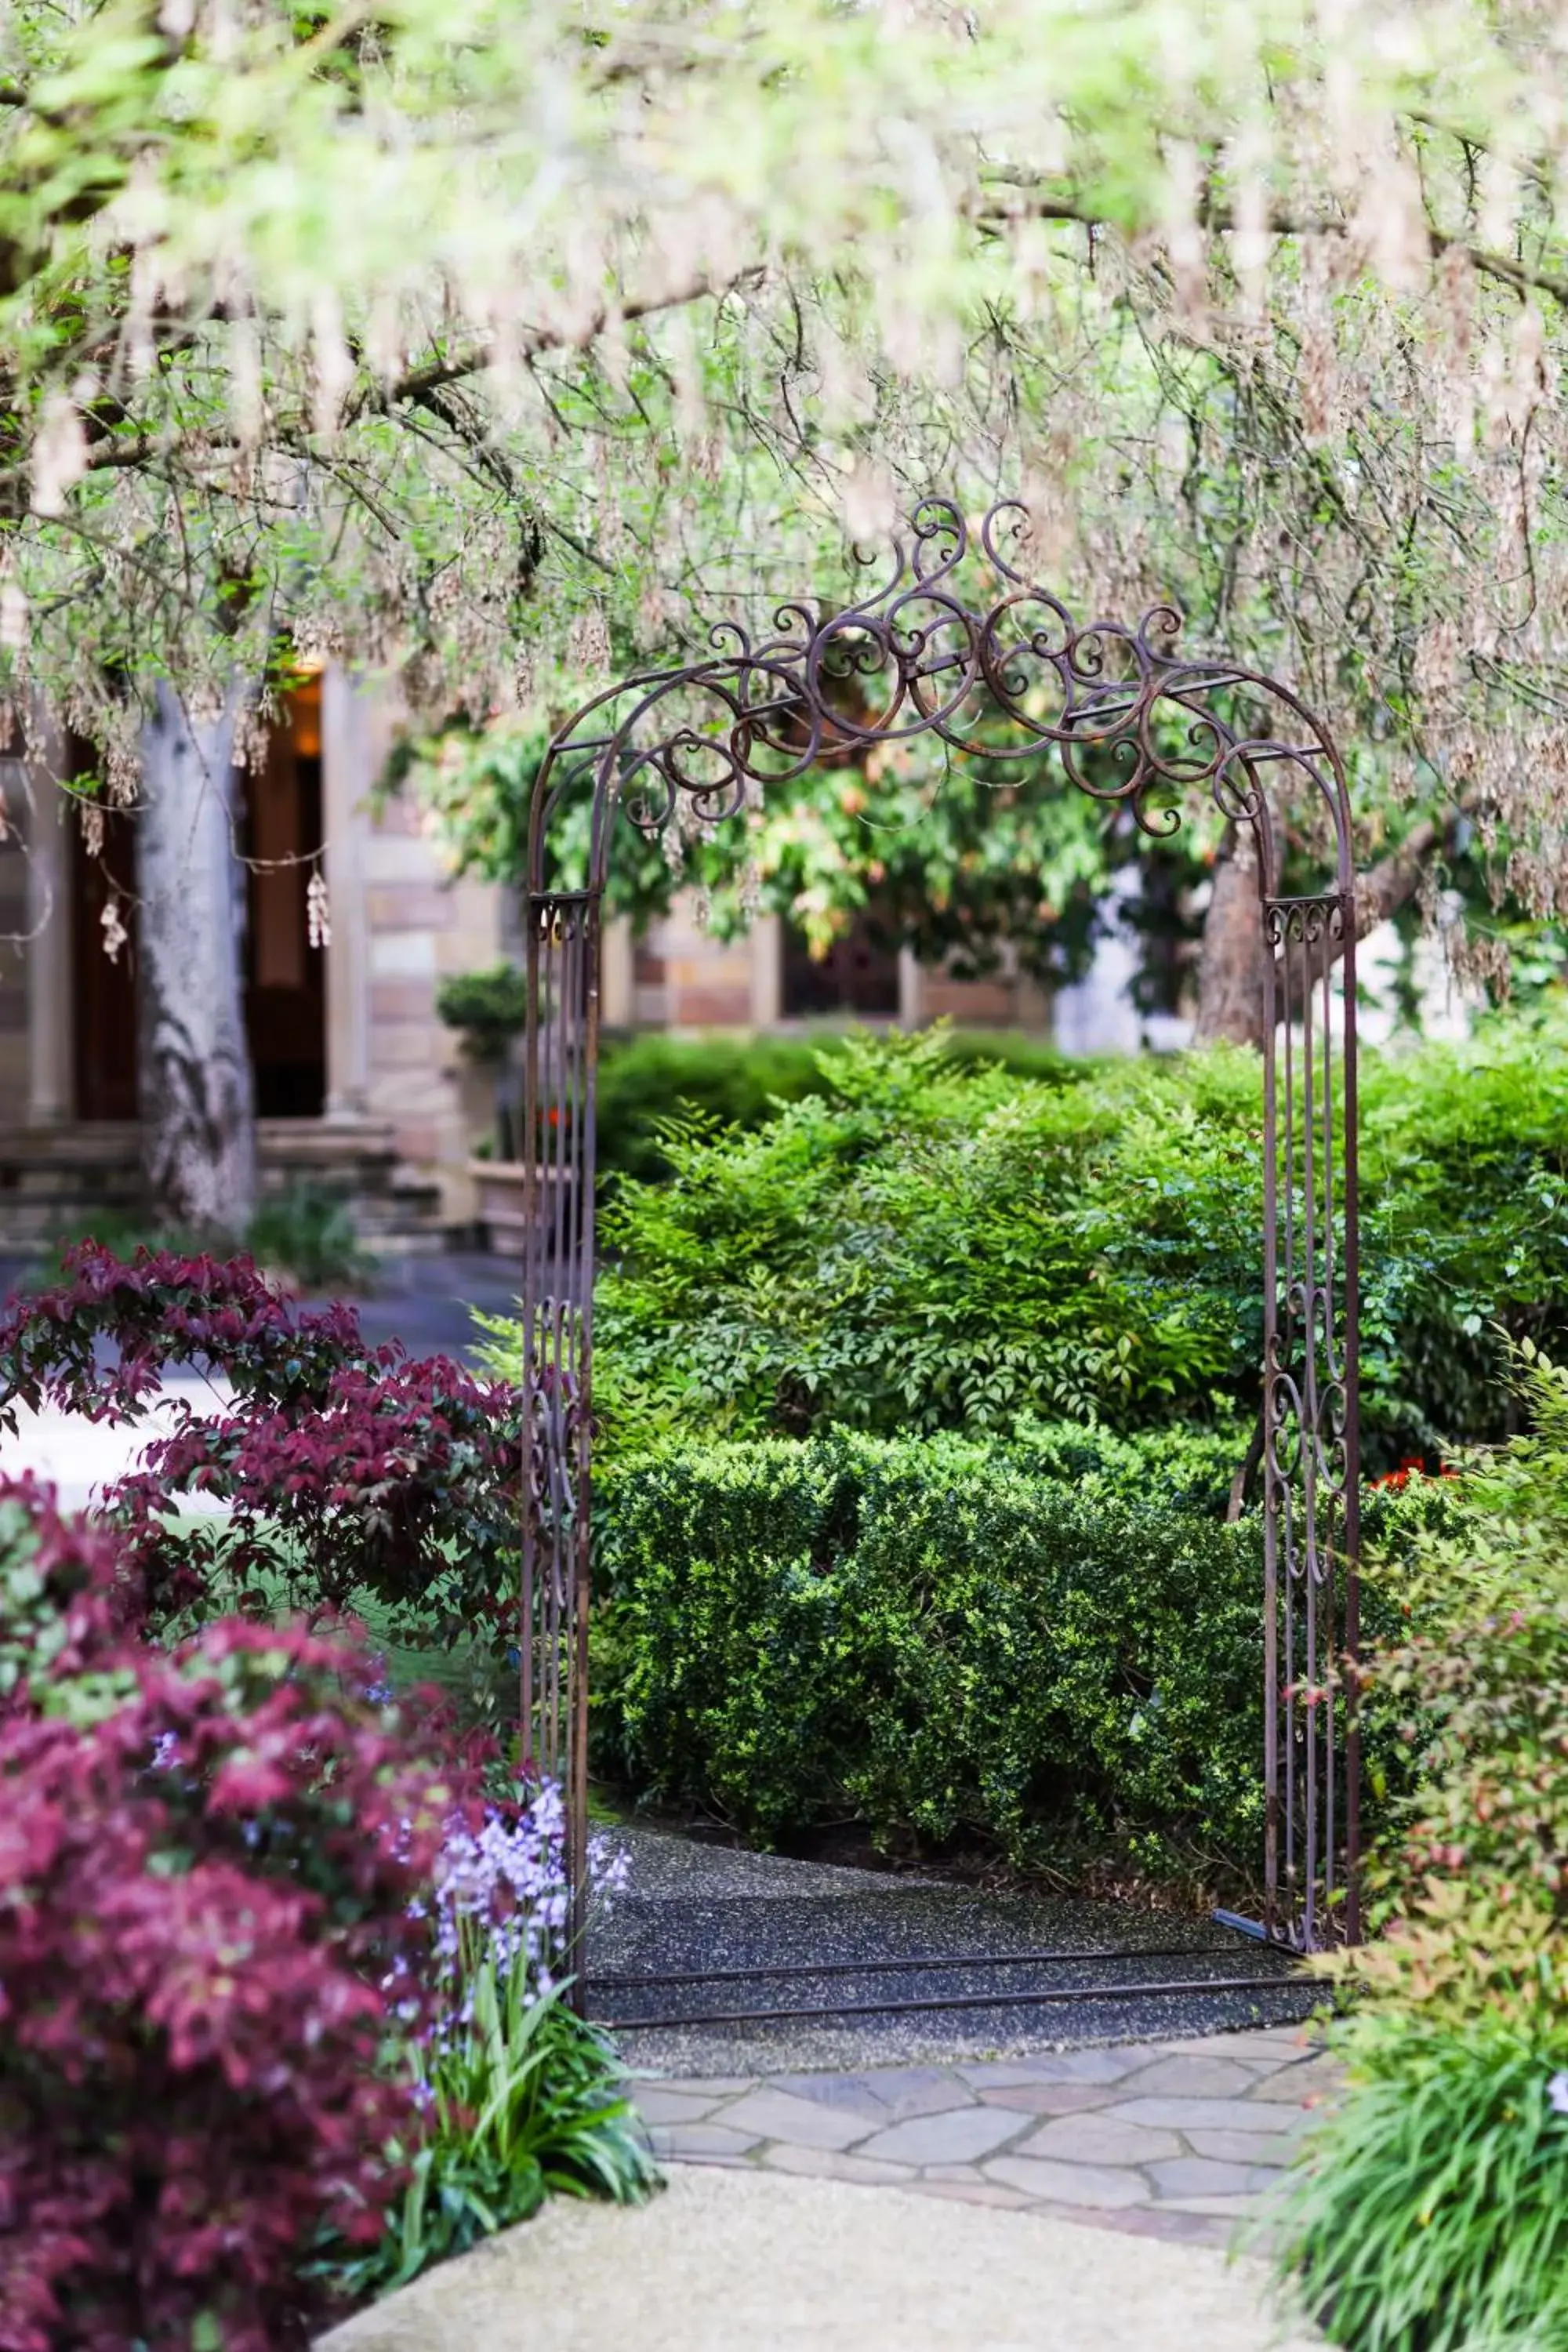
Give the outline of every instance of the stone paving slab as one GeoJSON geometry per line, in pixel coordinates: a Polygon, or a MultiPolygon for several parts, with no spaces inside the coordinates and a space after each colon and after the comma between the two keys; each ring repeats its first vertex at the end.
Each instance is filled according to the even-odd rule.
{"type": "MultiPolygon", "coordinates": [[[[1044,2212],[997,2182],[932,2180],[921,2203],[897,2186],[679,2167],[665,2193],[637,2210],[556,2198],[538,2218],[446,2264],[332,2332],[319,2352],[1314,2352],[1309,2331],[1286,2336],[1268,2305],[1261,2270],[1199,2244],[1151,2242],[1127,2214],[1128,2232],[1109,2262],[1104,2238],[1044,2212]]],[[[1207,2230],[1207,2217],[1171,2216],[1207,2230]]]]}
{"type": "Polygon", "coordinates": [[[873,2136],[865,2145],[867,2154],[919,2165],[973,2162],[990,2154],[1017,2136],[1018,2125],[1014,2115],[974,2104],[908,2120],[873,2136]]]}
{"type": "Polygon", "coordinates": [[[823,2070],[715,2082],[661,2079],[637,2092],[654,2149],[668,2163],[719,2162],[754,2170],[903,2187],[952,2200],[1028,2208],[1186,2242],[1227,2243],[1278,2188],[1300,2136],[1335,2088],[1337,2071],[1304,2028],[1275,2029],[1184,2041],[1039,2053],[952,2065],[862,2066],[843,2074],[823,2070]]]}

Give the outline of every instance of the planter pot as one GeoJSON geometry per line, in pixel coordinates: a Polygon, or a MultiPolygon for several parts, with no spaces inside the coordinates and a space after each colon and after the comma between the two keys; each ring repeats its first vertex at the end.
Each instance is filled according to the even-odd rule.
{"type": "MultiPolygon", "coordinates": [[[[487,1247],[499,1255],[521,1256],[525,1235],[524,1200],[525,1171],[522,1162],[477,1159],[470,1159],[467,1167],[477,1191],[479,1217],[487,1247]]],[[[536,1202],[549,1223],[552,1223],[556,1213],[558,1187],[572,1187],[574,1173],[542,1166],[536,1171],[536,1202]]]]}

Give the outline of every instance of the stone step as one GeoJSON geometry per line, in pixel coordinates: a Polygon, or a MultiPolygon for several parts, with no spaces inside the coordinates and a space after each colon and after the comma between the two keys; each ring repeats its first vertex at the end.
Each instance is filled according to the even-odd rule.
{"type": "MultiPolygon", "coordinates": [[[[262,1192],[273,1195],[307,1181],[342,1192],[353,1202],[356,1230],[367,1246],[398,1255],[436,1253],[447,1244],[439,1184],[400,1161],[390,1121],[277,1120],[258,1121],[258,1137],[262,1192]]],[[[95,1216],[136,1217],[142,1199],[138,1129],[131,1123],[83,1122],[51,1129],[16,1130],[0,1137],[0,1255],[27,1257],[51,1246],[58,1235],[89,1230],[95,1216]]]]}

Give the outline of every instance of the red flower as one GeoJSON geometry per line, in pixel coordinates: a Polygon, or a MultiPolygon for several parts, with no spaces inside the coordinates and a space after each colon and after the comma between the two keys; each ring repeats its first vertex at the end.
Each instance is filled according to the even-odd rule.
{"type": "Polygon", "coordinates": [[[1411,1477],[1454,1477],[1458,1474],[1450,1466],[1440,1463],[1435,1473],[1426,1470],[1424,1456],[1406,1456],[1394,1470],[1369,1482],[1373,1487],[1400,1491],[1406,1487],[1411,1477]]]}

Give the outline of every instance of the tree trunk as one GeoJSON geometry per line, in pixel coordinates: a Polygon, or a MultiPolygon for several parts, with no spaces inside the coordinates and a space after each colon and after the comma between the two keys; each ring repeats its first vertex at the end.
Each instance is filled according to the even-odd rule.
{"type": "Polygon", "coordinates": [[[175,690],[162,683],[142,736],[142,799],[136,823],[140,999],[140,1103],[145,1182],[154,1220],[216,1241],[242,1240],[255,1209],[258,1175],[253,1080],[244,1013],[242,966],[245,873],[235,853],[233,753],[236,724],[245,697],[236,687],[217,717],[194,724],[175,690]]]}
{"type": "Polygon", "coordinates": [[[1227,826],[1215,869],[1212,894],[1205,925],[1200,956],[1194,1042],[1206,1043],[1220,1039],[1259,1046],[1263,1039],[1264,949],[1255,843],[1250,826],[1227,826]]]}

